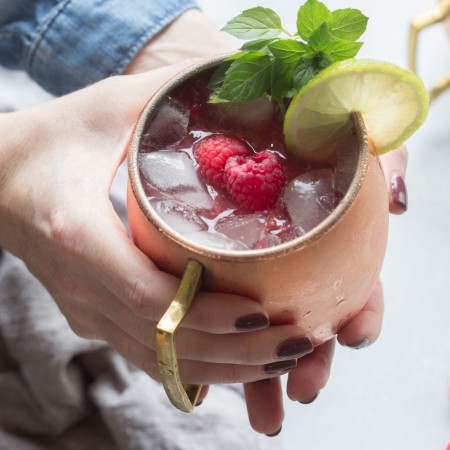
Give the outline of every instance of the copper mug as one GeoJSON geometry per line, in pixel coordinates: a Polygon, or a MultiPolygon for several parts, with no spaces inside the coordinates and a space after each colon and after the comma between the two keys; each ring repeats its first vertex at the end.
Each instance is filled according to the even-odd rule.
{"type": "MultiPolygon", "coordinates": [[[[224,57],[217,57],[200,63],[189,68],[170,81],[149,100],[136,125],[129,148],[128,161],[129,166],[128,213],[130,227],[134,243],[156,263],[161,270],[182,277],[188,261],[197,261],[197,265],[188,267],[190,271],[204,271],[203,288],[214,291],[228,292],[248,296],[261,302],[268,313],[272,323],[293,323],[300,327],[316,346],[335,336],[336,332],[362,309],[374,287],[379,275],[386,248],[388,228],[388,192],[379,159],[370,142],[362,117],[358,114],[353,115],[355,143],[360,149],[354,177],[346,194],[334,211],[322,222],[306,234],[287,243],[270,248],[245,251],[231,251],[212,249],[190,241],[164,223],[148,202],[140,179],[138,159],[142,137],[149,120],[165,97],[173,88],[192,76],[217,65],[224,57]]],[[[199,274],[191,274],[196,280],[200,279],[199,274]]]]}

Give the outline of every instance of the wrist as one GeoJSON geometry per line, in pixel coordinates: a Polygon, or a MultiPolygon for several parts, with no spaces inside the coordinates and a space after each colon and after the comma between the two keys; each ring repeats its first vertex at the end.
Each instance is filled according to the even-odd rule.
{"type": "Polygon", "coordinates": [[[157,35],[147,42],[145,46],[137,53],[135,57],[125,70],[124,74],[129,74],[138,73],[177,63],[186,59],[203,58],[232,51],[237,48],[230,39],[223,33],[218,28],[205,14],[196,9],[191,9],[184,13],[157,35]]]}

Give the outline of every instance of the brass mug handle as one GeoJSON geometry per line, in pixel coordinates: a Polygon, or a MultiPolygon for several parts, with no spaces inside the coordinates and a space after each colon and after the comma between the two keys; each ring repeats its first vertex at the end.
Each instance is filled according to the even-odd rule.
{"type": "MultiPolygon", "coordinates": [[[[450,0],[441,0],[435,8],[412,19],[410,24],[409,47],[409,69],[417,73],[417,46],[419,34],[422,30],[438,23],[442,22],[450,16],[450,0]]],[[[438,81],[429,91],[430,102],[434,101],[437,97],[450,87],[450,74],[442,77],[438,81]]]]}
{"type": "Polygon", "coordinates": [[[179,374],[177,357],[175,343],[174,339],[176,331],[181,322],[187,314],[193,302],[195,296],[201,285],[203,274],[203,268],[202,264],[194,260],[189,260],[187,264],[177,293],[159,322],[156,328],[156,341],[157,359],[163,385],[167,395],[172,404],[181,411],[190,413],[194,410],[202,385],[186,384],[182,384],[179,374]]]}

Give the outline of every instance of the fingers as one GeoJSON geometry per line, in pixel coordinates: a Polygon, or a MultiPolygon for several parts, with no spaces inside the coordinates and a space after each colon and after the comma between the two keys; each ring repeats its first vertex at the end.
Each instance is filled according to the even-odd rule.
{"type": "MultiPolygon", "coordinates": [[[[69,322],[75,331],[81,332],[82,337],[90,337],[90,330],[94,325],[96,330],[95,334],[98,338],[106,341],[120,354],[132,364],[144,371],[153,379],[161,381],[155,350],[137,341],[114,323],[103,316],[94,313],[83,311],[83,321],[72,318],[80,315],[78,308],[85,308],[86,305],[65,304],[61,309],[71,318],[69,322]],[[82,328],[77,328],[77,323],[83,323],[82,328]]],[[[183,383],[203,384],[229,384],[243,382],[251,382],[285,373],[296,365],[296,360],[278,362],[267,365],[255,365],[212,363],[182,359],[178,356],[178,362],[180,377],[183,383]]]]}
{"type": "MultiPolygon", "coordinates": [[[[175,296],[181,280],[176,277],[158,270],[154,263],[135,246],[126,234],[120,224],[113,225],[103,217],[93,218],[97,226],[84,229],[82,241],[90,244],[86,247],[85,264],[92,268],[91,273],[105,288],[105,294],[94,296],[95,306],[107,314],[111,307],[110,299],[115,296],[127,307],[130,313],[157,322],[162,316],[175,296]],[[104,228],[109,230],[109,236],[107,240],[95,230],[104,228]]],[[[197,295],[189,313],[182,323],[184,327],[212,333],[231,333],[256,330],[266,328],[269,324],[268,315],[262,306],[254,300],[242,296],[201,291],[197,295]]]]}
{"type": "MultiPolygon", "coordinates": [[[[302,336],[302,331],[294,325],[274,326],[254,332],[218,334],[214,328],[211,333],[185,327],[184,321],[177,331],[175,339],[178,357],[184,359],[208,362],[255,365],[262,365],[278,361],[300,358],[313,350],[311,340],[302,336]]],[[[111,294],[106,304],[99,310],[93,311],[91,306],[87,304],[78,305],[76,300],[70,302],[73,314],[85,317],[85,324],[90,320],[89,328],[93,330],[99,329],[102,314],[138,342],[154,350],[156,349],[155,332],[157,322],[148,320],[140,316],[135,315],[111,294]]]]}
{"type": "Polygon", "coordinates": [[[312,353],[299,360],[296,368],[289,373],[287,385],[287,394],[290,399],[305,404],[311,403],[316,398],[320,391],[326,384],[329,378],[335,345],[335,340],[333,339],[315,348],[312,353]]]}
{"type": "MultiPolygon", "coordinates": [[[[290,337],[298,331],[292,324],[286,326],[272,327],[266,330],[243,334],[215,335],[184,329],[177,330],[175,337],[180,372],[183,382],[201,384],[231,383],[253,381],[285,373],[296,366],[298,358],[312,350],[312,345],[308,339],[290,337]]],[[[160,380],[154,343],[155,324],[138,317],[129,320],[136,326],[130,328],[129,323],[121,321],[114,322],[87,304],[65,300],[60,306],[74,331],[82,337],[89,338],[98,338],[106,341],[133,364],[147,372],[153,379],[160,380]],[[135,335],[141,333],[138,340],[135,335]]],[[[124,314],[128,319],[131,314],[124,314]]]]}
{"type": "Polygon", "coordinates": [[[382,165],[390,195],[389,196],[389,200],[390,212],[394,214],[402,214],[407,211],[408,203],[407,192],[405,182],[405,175],[407,163],[407,151],[405,145],[395,150],[380,156],[380,160],[382,165]]]}
{"type": "Polygon", "coordinates": [[[362,348],[367,346],[374,342],[378,337],[381,331],[384,306],[384,301],[382,285],[379,279],[374,289],[367,302],[360,313],[349,323],[339,331],[338,336],[339,344],[354,348],[362,348]]]}
{"type": "MultiPolygon", "coordinates": [[[[175,334],[178,358],[206,362],[252,365],[270,365],[279,361],[290,360],[300,358],[313,350],[312,344],[309,339],[302,336],[301,331],[295,325],[273,326],[263,330],[247,333],[215,334],[207,333],[182,327],[178,328],[175,334]]],[[[140,344],[149,347],[152,351],[156,349],[155,335],[156,323],[132,314],[118,301],[111,300],[109,310],[104,313],[93,308],[89,305],[66,300],[62,306],[67,314],[82,323],[86,329],[103,337],[112,323],[140,344]]],[[[273,368],[267,367],[269,371],[273,368]]]]}
{"type": "Polygon", "coordinates": [[[282,397],[282,390],[280,377],[276,377],[244,384],[244,389],[246,400],[249,419],[252,428],[256,431],[270,436],[274,436],[278,435],[281,429],[284,418],[284,413],[282,397]]]}

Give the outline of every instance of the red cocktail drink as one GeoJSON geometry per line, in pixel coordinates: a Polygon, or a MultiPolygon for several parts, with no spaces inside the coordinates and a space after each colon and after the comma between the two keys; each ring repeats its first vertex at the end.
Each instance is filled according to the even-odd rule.
{"type": "MultiPolygon", "coordinates": [[[[250,250],[267,248],[286,243],[309,232],[332,212],[345,195],[355,174],[359,155],[355,129],[331,143],[328,157],[319,162],[299,160],[286,150],[283,133],[283,117],[277,105],[266,98],[242,104],[213,104],[208,102],[210,92],[208,84],[212,71],[208,70],[185,81],[171,92],[161,103],[145,127],[139,151],[138,162],[142,183],[150,205],[173,230],[191,241],[213,248],[225,250],[250,250]],[[275,192],[252,185],[252,180],[245,179],[249,162],[253,164],[251,173],[263,172],[264,182],[273,183],[273,167],[269,164],[276,164],[280,179],[275,192]],[[250,199],[238,197],[230,186],[231,176],[242,191],[250,184],[250,199]],[[201,164],[206,164],[214,173],[210,177],[201,164]],[[238,157],[228,155],[232,151],[240,153],[238,157]],[[205,147],[209,154],[199,155],[205,147]],[[273,160],[257,161],[265,156],[273,160]],[[220,162],[214,167],[214,158],[220,162]]],[[[245,192],[239,194],[245,197],[245,192]]]]}

